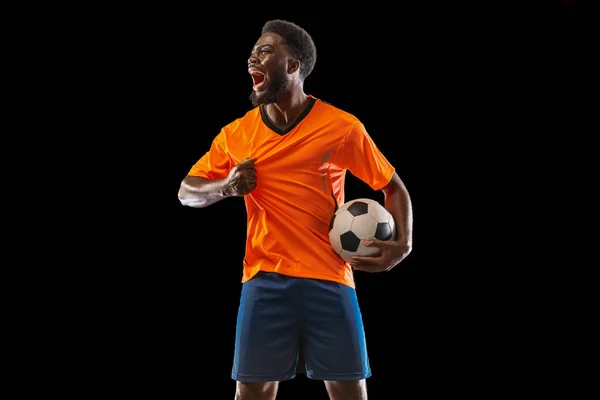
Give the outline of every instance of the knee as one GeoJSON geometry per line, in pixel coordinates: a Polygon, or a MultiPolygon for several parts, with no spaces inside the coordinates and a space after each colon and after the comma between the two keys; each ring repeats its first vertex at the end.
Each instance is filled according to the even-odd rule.
{"type": "Polygon", "coordinates": [[[355,381],[325,381],[325,385],[328,393],[331,400],[344,400],[348,399],[357,400],[368,400],[367,394],[366,379],[355,381]]]}
{"type": "Polygon", "coordinates": [[[275,400],[278,387],[278,382],[242,382],[238,381],[236,384],[236,391],[235,400],[275,400]]]}

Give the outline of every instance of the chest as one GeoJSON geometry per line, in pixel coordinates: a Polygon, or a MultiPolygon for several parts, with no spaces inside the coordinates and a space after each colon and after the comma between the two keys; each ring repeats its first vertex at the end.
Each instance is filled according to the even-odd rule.
{"type": "Polygon", "coordinates": [[[324,128],[315,128],[307,130],[297,129],[282,135],[260,127],[253,131],[246,131],[241,139],[228,143],[228,151],[233,162],[237,163],[245,158],[256,157],[256,169],[262,173],[298,178],[313,176],[321,177],[324,167],[330,163],[334,154],[336,154],[340,146],[340,136],[324,128]]]}

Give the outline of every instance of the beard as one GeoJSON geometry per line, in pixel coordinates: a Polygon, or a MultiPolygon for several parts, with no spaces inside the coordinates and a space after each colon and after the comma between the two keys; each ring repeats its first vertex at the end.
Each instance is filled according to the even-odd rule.
{"type": "Polygon", "coordinates": [[[275,71],[269,78],[266,90],[259,92],[253,90],[249,98],[254,108],[262,104],[271,104],[276,102],[287,87],[287,79],[285,66],[275,71]]]}

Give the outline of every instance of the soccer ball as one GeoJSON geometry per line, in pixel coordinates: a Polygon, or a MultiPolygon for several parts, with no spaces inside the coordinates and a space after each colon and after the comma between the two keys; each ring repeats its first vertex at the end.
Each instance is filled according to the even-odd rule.
{"type": "Polygon", "coordinates": [[[334,251],[346,262],[350,262],[352,256],[356,255],[361,256],[378,256],[380,253],[380,249],[376,247],[366,247],[361,242],[365,240],[375,238],[379,240],[389,240],[395,237],[396,229],[394,220],[392,216],[383,205],[374,200],[366,198],[360,198],[346,202],[336,210],[330,222],[329,231],[329,239],[334,251]]]}

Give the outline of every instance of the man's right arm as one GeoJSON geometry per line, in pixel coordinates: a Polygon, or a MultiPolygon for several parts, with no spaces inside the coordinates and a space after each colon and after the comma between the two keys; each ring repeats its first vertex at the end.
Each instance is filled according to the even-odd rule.
{"type": "Polygon", "coordinates": [[[187,175],[181,183],[178,195],[180,202],[185,206],[196,208],[202,208],[208,206],[228,197],[232,197],[245,196],[255,189],[257,185],[256,180],[256,171],[255,167],[256,158],[246,158],[231,169],[227,177],[220,179],[211,180],[196,176],[187,175]]]}
{"type": "Polygon", "coordinates": [[[178,193],[178,197],[182,205],[197,208],[202,208],[215,203],[229,196],[226,193],[226,185],[227,179],[210,180],[200,177],[187,175],[181,183],[180,188],[178,193]]]}

